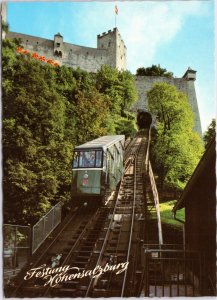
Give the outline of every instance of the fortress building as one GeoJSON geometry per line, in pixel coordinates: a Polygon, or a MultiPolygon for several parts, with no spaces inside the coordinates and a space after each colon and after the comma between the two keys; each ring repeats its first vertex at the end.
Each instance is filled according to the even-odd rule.
{"type": "Polygon", "coordinates": [[[8,38],[16,38],[21,39],[21,41],[23,48],[31,52],[35,52],[39,55],[48,58],[53,59],[61,65],[66,65],[70,67],[75,68],[79,67],[89,72],[95,72],[100,69],[101,65],[108,65],[115,68],[119,70],[126,70],[126,47],[117,28],[114,29],[97,36],[97,48],[95,48],[80,46],[64,42],[63,36],[59,33],[55,34],[53,40],[50,40],[19,33],[9,32],[7,35],[8,38]]]}
{"type": "MultiPolygon", "coordinates": [[[[127,50],[123,40],[117,28],[112,29],[97,36],[97,47],[95,48],[80,46],[64,42],[64,37],[59,33],[55,34],[53,40],[36,37],[20,33],[10,32],[6,33],[8,38],[16,38],[20,39],[23,48],[44,57],[55,60],[61,65],[66,65],[73,68],[81,67],[80,68],[89,72],[96,72],[100,69],[102,65],[108,65],[121,71],[126,69],[126,54],[127,50]]],[[[195,123],[194,130],[198,132],[201,137],[202,133],[200,119],[194,83],[196,79],[196,72],[189,68],[188,69],[182,78],[174,78],[151,76],[135,76],[135,79],[138,92],[138,100],[132,108],[132,111],[136,112],[141,109],[148,109],[147,93],[153,86],[157,82],[165,82],[174,85],[188,96],[189,102],[194,113],[195,119],[195,123]]],[[[2,21],[6,22],[6,2],[2,2],[2,8],[1,13],[2,21]]]]}
{"type": "Polygon", "coordinates": [[[148,110],[148,105],[147,92],[152,88],[155,83],[164,82],[175,86],[179,90],[187,95],[191,107],[194,114],[194,129],[202,138],[202,131],[201,127],[200,116],[198,107],[195,87],[194,82],[196,79],[196,72],[189,67],[182,78],[172,78],[157,76],[136,76],[136,83],[138,94],[138,100],[133,106],[132,110],[136,112],[140,109],[144,109],[148,110]]]}

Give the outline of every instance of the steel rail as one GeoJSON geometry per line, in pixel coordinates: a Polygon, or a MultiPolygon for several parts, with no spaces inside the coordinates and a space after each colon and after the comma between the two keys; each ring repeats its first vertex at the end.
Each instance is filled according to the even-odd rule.
{"type": "MultiPolygon", "coordinates": [[[[34,268],[46,254],[49,250],[54,244],[58,239],[62,233],[72,220],[78,215],[79,211],[76,209],[73,211],[74,213],[64,225],[61,229],[59,233],[57,235],[48,246],[42,253],[38,258],[31,266],[31,268],[34,268]]],[[[23,280],[20,285],[14,291],[12,296],[16,295],[20,288],[23,286],[24,282],[23,280]]]]}
{"type": "MultiPolygon", "coordinates": [[[[117,206],[118,200],[118,196],[121,189],[122,182],[123,180],[123,176],[120,185],[118,189],[118,191],[115,204],[112,215],[109,225],[107,229],[107,230],[102,247],[97,261],[96,265],[100,265],[99,264],[101,261],[107,242],[110,232],[113,221],[117,206]]],[[[89,292],[92,286],[92,284],[94,280],[95,279],[91,278],[88,288],[86,292],[85,297],[88,297],[89,292]]]]}
{"type": "MultiPolygon", "coordinates": [[[[131,249],[133,232],[135,215],[136,197],[137,176],[136,168],[137,166],[137,160],[140,153],[140,150],[142,146],[142,140],[139,146],[139,147],[135,156],[134,163],[134,193],[133,200],[132,215],[131,222],[130,235],[128,244],[127,261],[128,262],[129,260],[131,249]]],[[[124,277],[121,294],[121,297],[125,296],[124,295],[125,288],[127,275],[128,271],[128,269],[126,269],[124,273],[124,277]]]]}
{"type": "MultiPolygon", "coordinates": [[[[101,248],[100,252],[96,265],[99,265],[101,261],[102,257],[104,253],[108,238],[111,231],[112,224],[114,219],[114,216],[116,212],[118,205],[119,196],[123,183],[124,176],[123,174],[120,185],[119,186],[116,198],[115,206],[114,207],[110,222],[108,227],[107,230],[102,247],[101,248]]],[[[95,279],[91,278],[88,288],[86,292],[85,297],[88,297],[88,295],[91,289],[92,285],[92,284],[94,280],[95,279]]],[[[128,147],[133,148],[132,145],[133,145],[132,140],[128,146],[128,147]]],[[[126,171],[130,166],[130,164],[125,170],[126,173],[126,171]]],[[[129,153],[131,153],[130,150],[129,153]]],[[[132,149],[131,150],[132,152],[132,149]]]]}
{"type": "MultiPolygon", "coordinates": [[[[138,134],[130,143],[130,149],[127,153],[127,157],[125,151],[125,162],[129,160],[125,169],[125,173],[132,164],[134,164],[134,192],[132,209],[133,209],[131,221],[129,245],[127,255],[127,262],[129,259],[131,249],[133,230],[133,225],[135,217],[135,212],[136,190],[136,156],[139,152],[142,146],[142,142],[136,146],[135,143],[135,139],[140,136],[138,134]],[[134,154],[136,149],[136,155],[134,154]]],[[[123,179],[125,178],[123,174],[117,193],[116,200],[111,217],[111,219],[105,235],[104,241],[97,261],[97,265],[99,265],[102,259],[103,254],[104,254],[108,239],[109,235],[111,232],[112,223],[114,222],[114,216],[118,208],[118,203],[120,192],[123,187],[124,183],[123,179]]],[[[79,242],[84,235],[88,232],[87,228],[95,221],[97,221],[97,216],[99,216],[102,208],[101,206],[95,213],[89,221],[85,226],[85,227],[76,239],[75,243],[72,247],[62,263],[63,265],[71,258],[72,254],[75,249],[79,244],[79,242]]],[[[69,219],[52,242],[43,252],[40,256],[32,266],[35,267],[39,262],[46,254],[58,239],[62,233],[79,212],[80,211],[76,211],[69,219]]],[[[87,298],[93,283],[94,278],[91,278],[85,296],[87,298]]],[[[121,296],[123,296],[124,291],[125,287],[127,274],[127,269],[124,275],[124,279],[122,288],[122,292],[121,296]]],[[[51,287],[49,287],[43,292],[44,296],[47,295],[51,287]]],[[[23,284],[23,281],[20,286],[16,289],[16,293],[23,284]]]]}
{"type": "MultiPolygon", "coordinates": [[[[88,228],[90,228],[91,224],[95,222],[97,219],[98,215],[100,215],[100,210],[101,212],[102,208],[103,207],[98,208],[94,215],[87,223],[80,234],[79,235],[74,244],[67,255],[62,263],[62,265],[66,265],[71,257],[72,254],[75,249],[81,241],[81,240],[85,235],[88,231],[89,233],[88,228]]],[[[48,287],[44,294],[44,296],[47,296],[49,291],[50,291],[51,287],[48,287]]]]}

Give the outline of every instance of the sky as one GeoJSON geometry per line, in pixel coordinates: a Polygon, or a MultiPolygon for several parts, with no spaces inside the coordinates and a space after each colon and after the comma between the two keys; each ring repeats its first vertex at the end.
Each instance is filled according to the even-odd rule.
{"type": "Polygon", "coordinates": [[[96,47],[97,35],[115,27],[115,4],[119,10],[116,20],[116,24],[127,48],[127,69],[134,74],[139,67],[148,67],[154,64],[158,64],[169,71],[173,72],[175,77],[182,77],[189,66],[198,72],[195,83],[202,128],[203,133],[216,115],[214,86],[215,82],[214,66],[214,0],[188,1],[179,1],[175,0],[167,1],[118,1],[114,2],[96,1],[42,2],[8,2],[7,19],[10,31],[17,32],[50,39],[58,32],[62,34],[65,42],[92,47],[96,47]]]}

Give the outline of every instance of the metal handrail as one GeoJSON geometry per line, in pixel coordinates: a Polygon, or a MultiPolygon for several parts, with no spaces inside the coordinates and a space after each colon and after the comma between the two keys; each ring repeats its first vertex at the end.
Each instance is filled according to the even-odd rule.
{"type": "Polygon", "coordinates": [[[161,221],[160,213],[159,202],[159,198],[156,184],[154,176],[151,165],[150,161],[149,159],[148,168],[148,172],[150,180],[152,190],[154,199],[155,206],[157,214],[158,226],[158,228],[159,244],[161,244],[162,246],[163,242],[162,230],[161,221]]]}
{"type": "Polygon", "coordinates": [[[32,254],[39,248],[44,241],[49,235],[56,227],[61,221],[61,216],[58,221],[57,223],[56,221],[54,225],[54,216],[52,216],[52,225],[49,231],[45,234],[45,232],[43,232],[43,236],[41,240],[37,245],[38,246],[34,247],[35,229],[42,221],[45,226],[44,220],[46,220],[51,213],[55,213],[54,212],[57,207],[61,207],[61,202],[59,202],[49,210],[33,227],[32,230],[32,254]]]}

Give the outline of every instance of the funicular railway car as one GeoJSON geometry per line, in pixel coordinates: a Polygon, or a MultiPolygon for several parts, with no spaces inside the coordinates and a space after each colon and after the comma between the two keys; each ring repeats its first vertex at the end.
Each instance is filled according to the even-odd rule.
{"type": "Polygon", "coordinates": [[[72,167],[72,182],[71,193],[73,204],[79,206],[89,204],[95,201],[100,204],[105,202],[105,196],[110,192],[116,188],[122,177],[124,169],[123,162],[125,135],[116,135],[114,136],[104,136],[91,141],[76,147],[75,146],[72,167]]]}

